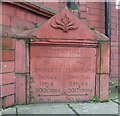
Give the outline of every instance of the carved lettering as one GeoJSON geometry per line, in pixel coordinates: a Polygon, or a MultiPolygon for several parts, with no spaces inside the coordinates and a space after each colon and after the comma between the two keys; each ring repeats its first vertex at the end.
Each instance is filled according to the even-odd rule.
{"type": "Polygon", "coordinates": [[[73,98],[67,98],[68,101],[79,102],[81,100],[78,96],[78,98],[71,97],[73,98]]]}
{"type": "Polygon", "coordinates": [[[79,88],[75,87],[77,88],[73,87],[75,88],[68,88],[68,93],[77,93],[75,92],[86,93],[93,92],[93,90],[91,89],[87,89],[79,88]]]}
{"type": "Polygon", "coordinates": [[[32,60],[31,65],[31,77],[33,78],[34,82],[35,83],[31,83],[31,94],[34,98],[34,100],[38,100],[42,102],[46,102],[71,101],[79,101],[85,97],[83,96],[88,96],[89,99],[92,96],[94,96],[95,82],[95,76],[96,70],[95,72],[96,67],[95,63],[96,63],[95,53],[95,49],[93,48],[86,48],[72,47],[44,46],[38,46],[34,53],[34,58],[31,57],[32,60]]]}
{"type": "Polygon", "coordinates": [[[55,80],[57,77],[53,75],[54,76],[46,75],[39,75],[38,73],[39,78],[42,79],[55,80]]]}
{"type": "Polygon", "coordinates": [[[65,71],[68,72],[83,72],[90,71],[94,72],[96,70],[93,68],[90,69],[90,67],[88,67],[85,69],[86,68],[81,66],[80,68],[73,68],[75,67],[71,68],[66,68],[65,71]]]}
{"type": "Polygon", "coordinates": [[[86,82],[82,83],[84,82],[72,81],[70,81],[68,85],[69,86],[87,86],[89,84],[86,82]]]}
{"type": "Polygon", "coordinates": [[[54,85],[54,82],[40,82],[40,86],[51,87],[55,86],[54,85]]]}
{"type": "MultiPolygon", "coordinates": [[[[74,47],[76,48],[70,47],[39,47],[42,48],[38,51],[42,54],[37,53],[36,56],[36,58],[43,57],[50,57],[48,56],[55,57],[76,57],[87,58],[91,58],[91,56],[90,55],[86,53],[87,49],[88,48],[82,48],[74,47]]],[[[92,51],[93,52],[90,47],[89,49],[90,53],[92,51]]],[[[93,57],[95,57],[95,53],[94,51],[93,57]]]]}
{"type": "Polygon", "coordinates": [[[67,75],[67,78],[70,79],[75,79],[84,80],[88,81],[86,80],[92,79],[91,76],[83,74],[79,74],[79,76],[71,75],[67,75]]]}
{"type": "Polygon", "coordinates": [[[50,68],[44,67],[46,68],[34,68],[34,72],[38,73],[39,72],[61,72],[61,69],[59,68],[50,68]]]}
{"type": "Polygon", "coordinates": [[[42,96],[43,92],[45,94],[46,92],[49,96],[50,92],[52,94],[61,92],[60,91],[60,89],[50,88],[36,88],[36,93],[41,93],[42,96]]]}

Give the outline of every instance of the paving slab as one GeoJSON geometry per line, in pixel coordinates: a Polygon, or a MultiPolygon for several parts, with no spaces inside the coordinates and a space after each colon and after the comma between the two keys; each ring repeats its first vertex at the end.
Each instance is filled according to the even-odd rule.
{"type": "Polygon", "coordinates": [[[20,105],[16,106],[16,107],[10,108],[7,109],[2,112],[4,114],[16,114],[16,109],[17,106],[18,112],[18,114],[75,114],[68,106],[67,104],[63,103],[46,103],[44,104],[36,104],[24,105],[20,105]]]}
{"type": "Polygon", "coordinates": [[[119,105],[111,101],[110,102],[100,103],[78,103],[80,104],[71,103],[70,106],[79,114],[119,114],[119,109],[118,111],[119,105]]]}
{"type": "Polygon", "coordinates": [[[67,103],[69,104],[65,103],[53,103],[37,104],[24,105],[20,105],[10,108],[6,109],[2,111],[2,114],[16,114],[16,107],[18,111],[18,114],[71,114],[78,116],[80,114],[80,116],[81,116],[81,114],[119,114],[118,106],[119,106],[118,104],[111,101],[110,102],[100,103],[67,103]]]}

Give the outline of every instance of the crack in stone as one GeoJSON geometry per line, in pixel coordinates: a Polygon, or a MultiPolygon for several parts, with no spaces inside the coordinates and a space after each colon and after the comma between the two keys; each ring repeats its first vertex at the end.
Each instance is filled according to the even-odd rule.
{"type": "Polygon", "coordinates": [[[118,99],[118,101],[115,99],[111,99],[111,101],[119,105],[120,105],[120,101],[118,99]]]}
{"type": "Polygon", "coordinates": [[[78,116],[80,116],[80,114],[69,104],[67,104],[70,109],[78,116]]]}

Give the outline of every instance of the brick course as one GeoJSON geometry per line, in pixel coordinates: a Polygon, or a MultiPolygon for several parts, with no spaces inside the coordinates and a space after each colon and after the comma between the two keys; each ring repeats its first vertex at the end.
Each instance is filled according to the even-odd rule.
{"type": "MultiPolygon", "coordinates": [[[[23,104],[25,103],[26,87],[25,83],[26,81],[26,75],[23,75],[25,76],[21,78],[21,74],[24,73],[26,73],[26,69],[25,65],[26,63],[25,54],[28,55],[29,55],[26,51],[25,42],[20,40],[15,40],[15,38],[10,38],[13,37],[18,33],[22,33],[24,31],[35,28],[37,24],[38,25],[42,25],[46,20],[47,22],[48,18],[44,17],[34,13],[30,11],[14,5],[12,4],[7,3],[4,3],[3,2],[2,7],[3,12],[0,12],[0,19],[0,23],[2,26],[2,36],[4,36],[2,39],[2,50],[0,51],[2,54],[2,61],[0,62],[2,67],[2,71],[0,75],[2,75],[2,81],[1,85],[2,95],[2,104],[3,108],[5,108],[15,104],[15,101],[16,99],[18,104],[23,104]],[[18,100],[18,96],[21,96],[20,100],[19,98],[18,100]],[[18,75],[14,74],[16,73],[20,73],[18,75]],[[19,88],[24,88],[22,89],[17,89],[19,88]],[[15,85],[16,82],[16,87],[15,85]]],[[[27,55],[27,60],[29,60],[28,57],[27,55]]],[[[29,62],[27,62],[27,64],[28,66],[29,62]]]]}
{"type": "Polygon", "coordinates": [[[118,74],[119,74],[118,69],[119,59],[118,61],[119,57],[118,53],[119,55],[118,51],[119,53],[118,48],[119,43],[118,40],[118,11],[115,7],[115,3],[111,3],[111,42],[112,40],[111,47],[112,45],[111,52],[111,68],[112,72],[111,73],[111,77],[118,78],[118,74]]]}

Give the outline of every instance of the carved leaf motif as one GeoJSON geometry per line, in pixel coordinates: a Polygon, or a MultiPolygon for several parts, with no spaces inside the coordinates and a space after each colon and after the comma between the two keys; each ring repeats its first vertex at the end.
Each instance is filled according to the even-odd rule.
{"type": "Polygon", "coordinates": [[[64,32],[66,33],[70,30],[74,30],[78,29],[78,25],[77,25],[74,23],[76,22],[71,19],[70,18],[66,13],[64,16],[65,17],[60,18],[62,19],[57,19],[53,22],[50,23],[51,27],[56,29],[60,29],[64,32]]]}

